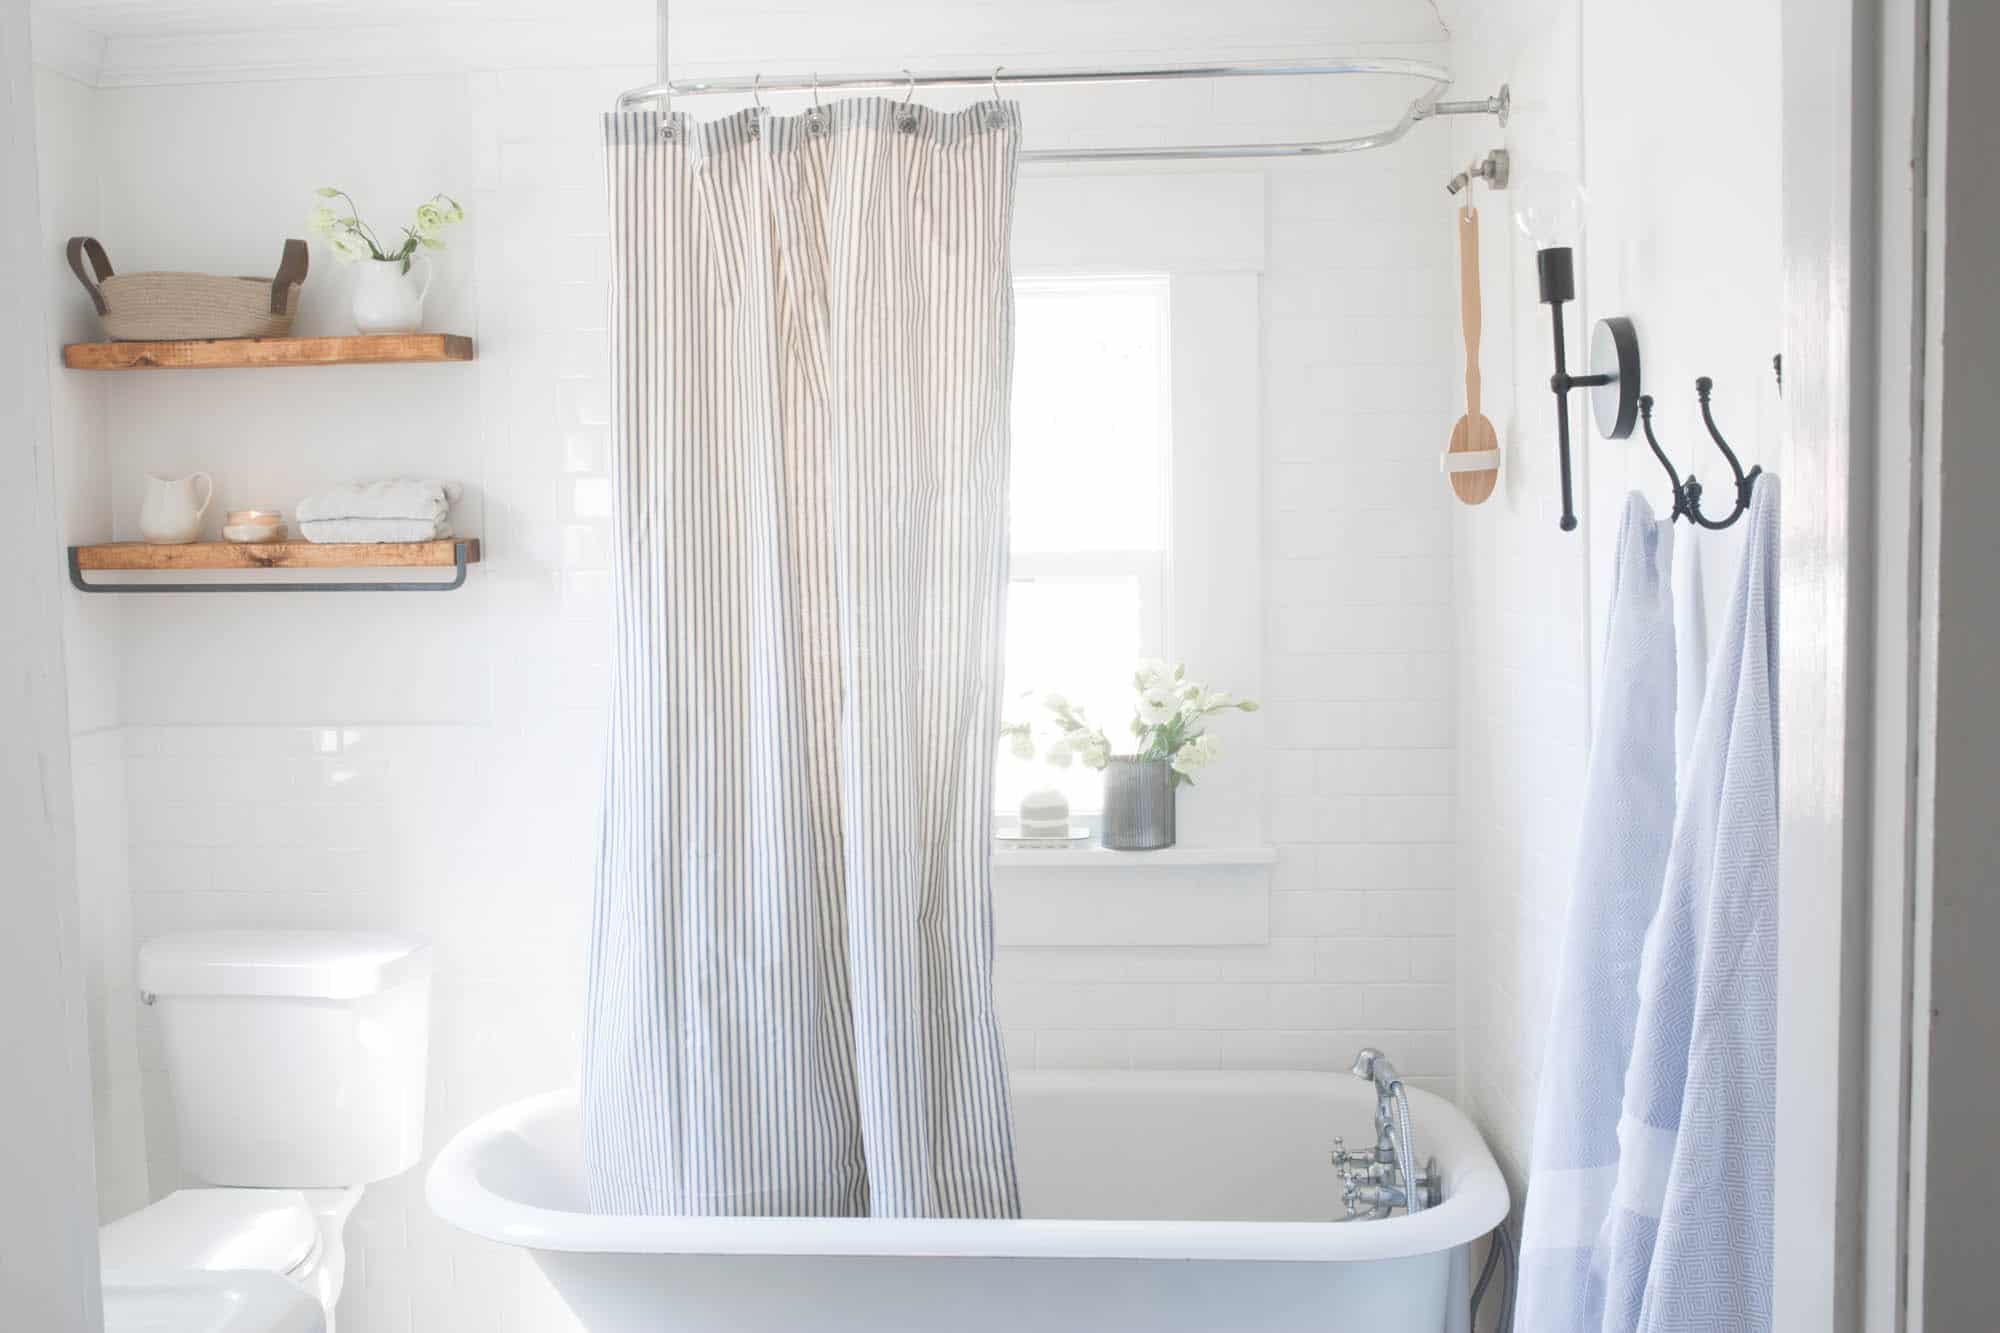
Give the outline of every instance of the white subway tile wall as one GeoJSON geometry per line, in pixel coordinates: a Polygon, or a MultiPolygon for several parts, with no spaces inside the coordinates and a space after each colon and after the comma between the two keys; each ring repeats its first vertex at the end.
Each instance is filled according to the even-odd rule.
{"type": "MultiPolygon", "coordinates": [[[[428,322],[477,336],[472,366],[103,378],[89,387],[106,422],[90,446],[110,472],[92,535],[128,535],[136,478],[160,466],[214,471],[223,503],[291,503],[323,480],[375,472],[439,472],[467,483],[464,529],[484,537],[488,559],[450,596],[129,599],[114,603],[124,667],[106,763],[79,766],[125,859],[100,873],[105,1051],[127,1050],[143,1091],[144,1175],[119,1196],[181,1185],[152,1023],[119,1003],[135,940],[210,925],[407,929],[437,941],[428,1148],[488,1109],[574,1079],[605,673],[606,403],[600,113],[616,90],[650,76],[639,67],[341,80],[339,116],[306,86],[264,83],[102,90],[90,110],[102,171],[100,232],[115,255],[149,267],[223,267],[298,226],[317,184],[339,181],[385,212],[442,187],[460,192],[470,218],[445,255],[428,322]],[[164,226],[147,205],[198,181],[213,210],[164,226]]],[[[1444,137],[1420,133],[1398,150],[1269,170],[1270,265],[1264,282],[1264,588],[1271,752],[1267,829],[1279,861],[1253,871],[1228,921],[1256,944],[1004,948],[998,968],[1008,1056],[1019,1067],[1344,1067],[1361,1044],[1383,1045],[1418,1082],[1448,1095],[1456,1089],[1453,696],[1449,497],[1432,461],[1458,409],[1446,362],[1455,343],[1444,137]]],[[[372,1187],[353,1220],[343,1333],[489,1333],[568,1326],[519,1255],[448,1230],[422,1204],[421,1171],[372,1187]]],[[[1323,93],[1214,93],[1163,104],[1140,129],[1152,138],[1297,132],[1301,106],[1339,112],[1323,93]]],[[[1126,104],[1073,93],[1027,104],[1049,142],[1115,133],[1126,104]]],[[[302,329],[339,331],[347,274],[317,252],[302,329]]]]}
{"type": "Polygon", "coordinates": [[[1449,1096],[1455,1089],[1454,704],[1450,497],[1432,461],[1458,412],[1455,383],[1444,370],[1456,339],[1450,212],[1438,202],[1445,160],[1435,141],[1414,140],[1397,151],[1268,171],[1269,261],[1264,283],[1264,434],[1266,673],[1271,745],[1266,829],[1280,856],[1269,876],[1268,943],[1220,948],[1006,949],[999,960],[1001,1014],[1015,1060],[1050,1066],[1234,1066],[1344,1069],[1360,1044],[1382,1044],[1416,1080],[1449,1096]]]}
{"type": "MultiPolygon", "coordinates": [[[[1560,532],[1547,311],[1535,301],[1534,249],[1506,220],[1508,196],[1483,197],[1484,402],[1507,456],[1493,500],[1458,514],[1455,560],[1459,894],[1461,1097],[1523,1198],[1542,1055],[1571,880],[1617,511],[1633,487],[1661,508],[1665,486],[1646,452],[1581,436],[1575,453],[1578,531],[1560,532]]],[[[1693,12],[1722,6],[1588,8],[1579,0],[1445,0],[1460,87],[1477,88],[1506,79],[1537,92],[1517,110],[1505,137],[1519,171],[1588,183],[1588,233],[1579,251],[1584,299],[1568,313],[1572,355],[1595,318],[1636,311],[1644,322],[1647,383],[1686,386],[1700,373],[1740,385],[1749,438],[1768,451],[1780,432],[1769,358],[1781,343],[1783,306],[1777,138],[1730,133],[1730,126],[1778,123],[1778,88],[1758,74],[1778,58],[1777,16],[1759,10],[1719,56],[1716,97],[1702,99],[1693,119],[1659,102],[1699,28],[1693,12]],[[1670,200],[1655,189],[1661,179],[1683,182],[1670,200]],[[1634,49],[1653,53],[1637,65],[1617,57],[1634,49]],[[1729,198],[1726,215],[1695,201],[1729,198]]],[[[1699,542],[1711,625],[1724,609],[1741,533],[1697,534],[1676,524],[1677,543],[1699,542]]],[[[1463,121],[1450,127],[1452,160],[1466,162],[1499,143],[1488,121],[1463,121]]],[[[1589,419],[1580,397],[1571,402],[1572,422],[1589,419]]]]}

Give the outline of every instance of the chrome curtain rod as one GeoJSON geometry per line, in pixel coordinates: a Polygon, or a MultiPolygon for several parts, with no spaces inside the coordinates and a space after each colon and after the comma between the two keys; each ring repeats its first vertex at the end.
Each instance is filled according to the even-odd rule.
{"type": "Polygon", "coordinates": [[[1327,76],[1371,74],[1418,78],[1429,84],[1392,125],[1373,133],[1353,137],[1269,143],[1023,150],[1022,160],[1034,162],[1145,161],[1310,157],[1358,151],[1395,144],[1419,121],[1443,115],[1495,115],[1504,127],[1510,110],[1510,93],[1506,84],[1492,97],[1458,101],[1440,100],[1452,82],[1449,71],[1435,63],[1395,58],[1333,58],[1322,60],[1258,62],[1254,61],[1058,70],[1009,70],[1005,65],[986,70],[922,74],[909,73],[822,76],[733,76],[725,78],[668,80],[620,93],[615,106],[622,111],[649,101],[670,102],[674,97],[722,94],[903,92],[907,97],[919,89],[990,89],[997,98],[1005,88],[1126,84],[1184,80],[1327,76]]]}

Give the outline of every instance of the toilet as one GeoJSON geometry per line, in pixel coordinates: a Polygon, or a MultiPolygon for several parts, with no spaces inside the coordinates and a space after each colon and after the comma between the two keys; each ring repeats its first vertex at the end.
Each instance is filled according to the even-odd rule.
{"type": "MultiPolygon", "coordinates": [[[[330,932],[221,931],[162,936],[142,945],[137,968],[142,1000],[155,1011],[176,1124],[182,1175],[205,1183],[181,1189],[99,1230],[106,1305],[141,1307],[140,1289],[174,1288],[176,1274],[197,1287],[212,1274],[268,1274],[304,1294],[329,1333],[345,1273],[344,1227],[366,1185],[406,1172],[421,1157],[431,960],[429,944],[405,936],[330,932]]],[[[241,1333],[287,1333],[304,1326],[277,1301],[271,1319],[241,1324],[241,1333]]]]}

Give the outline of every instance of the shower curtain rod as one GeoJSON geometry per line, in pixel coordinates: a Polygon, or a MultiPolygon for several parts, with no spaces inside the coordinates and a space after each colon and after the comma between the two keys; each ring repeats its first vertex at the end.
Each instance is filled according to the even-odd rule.
{"type": "Polygon", "coordinates": [[[1448,69],[1429,62],[1391,58],[1333,58],[1321,60],[1219,62],[1177,65],[1010,71],[1005,65],[988,70],[922,74],[809,75],[768,78],[761,75],[664,81],[626,91],[616,99],[620,111],[648,101],[670,102],[673,97],[719,94],[858,92],[903,92],[907,98],[920,89],[990,88],[996,99],[1004,88],[1144,83],[1183,80],[1377,74],[1425,79],[1430,86],[1411,101],[1395,124],[1374,133],[1343,138],[1267,143],[1023,150],[1024,162],[1144,161],[1308,157],[1359,151],[1394,144],[1421,120],[1444,115],[1495,115],[1504,127],[1510,108],[1510,91],[1505,84],[1494,97],[1461,101],[1440,100],[1452,81],[1448,69]]]}

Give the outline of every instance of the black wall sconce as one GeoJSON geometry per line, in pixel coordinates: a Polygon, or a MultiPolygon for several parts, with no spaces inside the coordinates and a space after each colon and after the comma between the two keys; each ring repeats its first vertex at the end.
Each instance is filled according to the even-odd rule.
{"type": "MultiPolygon", "coordinates": [[[[1563,531],[1573,531],[1577,525],[1573,502],[1569,392],[1576,388],[1591,388],[1592,410],[1599,432],[1608,439],[1626,439],[1633,433],[1640,407],[1640,364],[1636,332],[1630,319],[1618,315],[1598,321],[1593,330],[1590,352],[1590,374],[1572,375],[1568,369],[1562,306],[1575,299],[1574,259],[1571,247],[1554,245],[1536,252],[1540,301],[1550,307],[1553,332],[1554,370],[1549,383],[1556,400],[1562,513],[1559,525],[1563,531]]],[[[1679,483],[1676,479],[1676,502],[1680,499],[1679,483]]]]}

